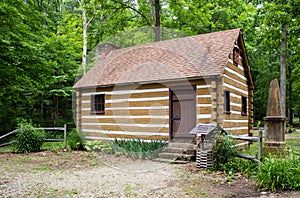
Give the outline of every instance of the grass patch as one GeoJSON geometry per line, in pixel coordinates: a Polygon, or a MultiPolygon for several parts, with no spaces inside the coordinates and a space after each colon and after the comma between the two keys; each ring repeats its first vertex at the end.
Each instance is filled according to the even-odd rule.
{"type": "Polygon", "coordinates": [[[3,146],[5,147],[0,147],[0,153],[10,153],[14,151],[13,147],[11,146],[3,146]]]}
{"type": "Polygon", "coordinates": [[[49,171],[53,170],[50,166],[44,165],[42,166],[35,167],[31,168],[34,170],[41,171],[49,171]]]}
{"type": "Polygon", "coordinates": [[[287,146],[287,150],[291,153],[298,153],[299,156],[300,154],[300,132],[293,132],[295,133],[286,134],[287,139],[286,137],[285,141],[287,146]],[[296,138],[293,138],[294,137],[296,138]]]}
{"type": "Polygon", "coordinates": [[[289,145],[296,146],[300,144],[300,139],[288,139],[290,140],[286,140],[286,143],[289,145]]]}
{"type": "Polygon", "coordinates": [[[79,192],[75,189],[71,189],[73,190],[65,190],[65,194],[68,195],[72,195],[70,196],[74,195],[77,195],[78,193],[79,192]]]}
{"type": "Polygon", "coordinates": [[[55,152],[61,150],[65,149],[64,148],[64,143],[62,142],[45,142],[42,146],[42,150],[49,150],[55,152]]]}
{"type": "Polygon", "coordinates": [[[287,137],[300,137],[300,131],[296,131],[296,132],[286,134],[287,137]]]}

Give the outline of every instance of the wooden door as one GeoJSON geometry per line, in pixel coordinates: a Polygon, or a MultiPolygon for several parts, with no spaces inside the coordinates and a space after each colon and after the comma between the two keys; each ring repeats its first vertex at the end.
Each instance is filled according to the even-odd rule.
{"type": "Polygon", "coordinates": [[[195,86],[190,85],[188,86],[181,86],[171,87],[170,90],[170,137],[173,141],[174,137],[176,139],[194,137],[189,134],[190,130],[195,127],[196,123],[196,101],[195,86]]]}

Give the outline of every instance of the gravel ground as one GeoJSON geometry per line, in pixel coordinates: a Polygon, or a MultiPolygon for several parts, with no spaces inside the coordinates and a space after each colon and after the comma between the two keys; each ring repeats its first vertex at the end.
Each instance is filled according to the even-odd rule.
{"type": "MultiPolygon", "coordinates": [[[[128,158],[106,155],[96,156],[96,159],[92,156],[72,156],[70,159],[62,160],[48,152],[35,156],[24,156],[19,158],[14,155],[1,157],[0,197],[171,197],[183,197],[185,194],[175,185],[179,179],[177,176],[178,172],[178,166],[146,160],[132,160],[128,158]],[[82,157],[89,158],[83,161],[82,157]],[[89,164],[84,164],[87,160],[89,164]],[[45,161],[41,160],[43,157],[45,161]]],[[[65,154],[60,154],[63,158],[65,154]]]]}
{"type": "Polygon", "coordinates": [[[202,171],[197,170],[195,163],[190,163],[186,165],[175,165],[150,161],[151,160],[135,160],[121,156],[117,156],[85,152],[57,152],[45,151],[45,152],[26,154],[0,154],[0,197],[39,197],[43,198],[58,197],[163,197],[251,197],[261,197],[265,198],[270,197],[300,197],[300,191],[275,193],[265,192],[258,192],[255,188],[255,183],[241,175],[237,175],[229,181],[227,176],[222,173],[202,171]]]}

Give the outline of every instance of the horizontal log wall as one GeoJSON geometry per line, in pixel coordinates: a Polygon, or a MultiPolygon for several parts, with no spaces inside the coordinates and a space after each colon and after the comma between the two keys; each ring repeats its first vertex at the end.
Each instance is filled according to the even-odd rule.
{"type": "MultiPolygon", "coordinates": [[[[129,87],[131,86],[113,88],[111,87],[83,90],[80,96],[80,105],[76,104],[81,113],[78,116],[78,121],[80,120],[81,131],[85,133],[87,139],[101,139],[110,140],[116,138],[137,138],[145,140],[155,140],[160,139],[165,140],[169,140],[169,86],[174,86],[182,84],[179,84],[170,83],[165,85],[158,84],[144,85],[137,87],[129,87]],[[91,95],[95,94],[105,94],[105,114],[91,114],[91,95]]],[[[196,123],[208,123],[212,121],[212,89],[211,80],[194,80],[189,83],[196,85],[196,123]]]]}
{"type": "Polygon", "coordinates": [[[223,128],[232,133],[237,135],[244,134],[249,134],[249,127],[251,123],[251,119],[248,118],[253,114],[251,110],[253,109],[250,105],[252,98],[250,100],[250,95],[246,77],[245,72],[242,61],[241,60],[238,66],[233,65],[232,59],[228,59],[225,69],[223,77],[223,85],[225,90],[230,92],[230,114],[224,114],[223,128]],[[242,96],[247,97],[247,115],[242,115],[242,96]]]}
{"type": "Polygon", "coordinates": [[[131,139],[155,140],[159,139],[164,140],[169,140],[169,88],[160,84],[153,84],[151,85],[142,85],[138,87],[131,87],[99,88],[96,90],[87,90],[83,92],[81,97],[82,103],[82,132],[84,132],[87,139],[92,139],[111,140],[116,138],[131,139]],[[95,94],[105,94],[105,114],[91,114],[91,95],[95,94]]]}
{"type": "Polygon", "coordinates": [[[197,118],[196,123],[208,123],[212,121],[212,102],[211,85],[211,81],[209,80],[200,80],[197,82],[196,89],[196,109],[197,107],[196,116],[197,118]]]}

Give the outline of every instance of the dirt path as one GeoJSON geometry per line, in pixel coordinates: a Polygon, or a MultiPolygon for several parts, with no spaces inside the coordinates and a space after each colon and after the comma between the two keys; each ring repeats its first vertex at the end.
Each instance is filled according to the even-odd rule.
{"type": "MultiPolygon", "coordinates": [[[[56,153],[47,151],[43,152],[25,155],[9,154],[0,154],[0,197],[104,197],[256,197],[260,196],[267,197],[277,196],[277,194],[271,194],[263,195],[255,190],[253,182],[239,175],[229,181],[227,177],[219,173],[209,173],[204,171],[198,172],[193,163],[186,165],[174,165],[163,163],[154,162],[149,160],[133,160],[129,158],[101,154],[101,155],[85,152],[62,152],[56,153]]],[[[289,197],[294,195],[290,192],[289,197]]],[[[281,197],[286,195],[281,193],[281,197]]]]}

